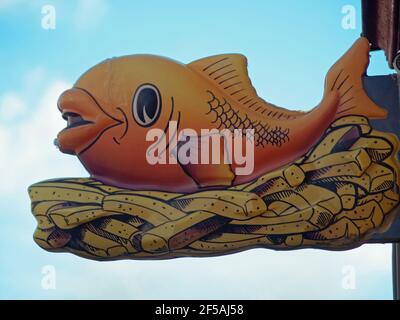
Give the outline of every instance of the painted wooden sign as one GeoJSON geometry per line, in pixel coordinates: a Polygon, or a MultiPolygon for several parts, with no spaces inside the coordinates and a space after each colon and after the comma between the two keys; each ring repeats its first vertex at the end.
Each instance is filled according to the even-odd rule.
{"type": "Polygon", "coordinates": [[[373,129],[370,119],[385,119],[387,112],[371,100],[364,91],[362,79],[369,62],[369,42],[361,37],[329,71],[326,78],[324,95],[320,104],[309,112],[290,111],[271,104],[258,97],[247,74],[247,62],[245,56],[234,54],[213,56],[186,64],[155,56],[136,55],[106,60],[83,74],[73,87],[61,95],[58,107],[69,125],[58,134],[56,144],[62,152],[76,155],[90,173],[91,178],[63,178],[36,183],[29,188],[33,213],[39,224],[33,238],[42,248],[52,251],[67,251],[91,259],[162,259],[178,257],[223,255],[257,247],[276,249],[320,248],[325,249],[349,249],[364,243],[372,236],[387,229],[395,217],[399,199],[398,139],[394,135],[373,129]]]}

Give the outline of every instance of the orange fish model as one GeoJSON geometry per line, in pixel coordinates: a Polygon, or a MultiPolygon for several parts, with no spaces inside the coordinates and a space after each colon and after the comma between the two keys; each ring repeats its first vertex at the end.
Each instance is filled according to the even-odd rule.
{"type": "Polygon", "coordinates": [[[371,119],[386,118],[386,111],[369,99],[363,88],[362,78],[369,63],[369,43],[366,38],[360,38],[338,62],[333,65],[326,76],[324,94],[321,103],[309,112],[290,111],[268,103],[258,96],[248,76],[246,58],[239,54],[228,54],[209,57],[185,64],[161,57],[149,55],[133,55],[109,59],[95,66],[80,77],[73,87],[62,94],[59,100],[58,107],[68,124],[58,135],[56,142],[62,152],[77,155],[92,177],[104,183],[130,189],[162,190],[176,192],[192,192],[206,188],[224,188],[251,181],[261,175],[291,163],[311,149],[334,120],[345,115],[364,115],[371,119]],[[162,139],[166,139],[165,152],[170,152],[182,145],[172,146],[170,139],[182,129],[190,128],[201,136],[201,129],[253,130],[254,146],[254,169],[249,175],[236,175],[236,169],[242,165],[234,161],[208,164],[179,163],[151,164],[146,156],[152,143],[145,138],[151,128],[163,131],[162,139]],[[177,125],[170,127],[171,121],[177,125]]]}

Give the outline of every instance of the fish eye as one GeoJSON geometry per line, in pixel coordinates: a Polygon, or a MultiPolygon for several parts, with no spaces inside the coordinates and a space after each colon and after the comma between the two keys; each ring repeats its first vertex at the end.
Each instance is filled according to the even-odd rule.
{"type": "Polygon", "coordinates": [[[134,95],[132,106],[134,119],[141,126],[146,127],[150,126],[157,121],[160,114],[161,108],[161,98],[160,94],[158,90],[154,85],[150,84],[144,84],[138,87],[134,95]]]}

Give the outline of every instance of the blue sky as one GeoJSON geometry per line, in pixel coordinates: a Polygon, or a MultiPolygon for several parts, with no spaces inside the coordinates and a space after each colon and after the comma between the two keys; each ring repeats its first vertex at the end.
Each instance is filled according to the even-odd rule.
{"type": "MultiPolygon", "coordinates": [[[[213,54],[237,52],[248,56],[250,76],[260,96],[273,103],[284,107],[306,110],[316,105],[321,98],[325,73],[334,62],[361,34],[360,1],[316,1],[312,0],[254,1],[223,0],[181,1],[92,0],[50,1],[0,0],[0,138],[2,178],[0,184],[0,298],[77,299],[106,298],[157,299],[190,298],[225,298],[252,299],[266,298],[391,299],[391,245],[368,245],[346,252],[328,252],[317,250],[304,250],[292,252],[277,252],[259,249],[224,257],[196,259],[189,258],[166,261],[125,261],[101,263],[86,260],[67,254],[51,254],[37,247],[31,237],[36,224],[30,213],[30,205],[26,189],[29,184],[43,179],[67,176],[78,177],[87,175],[76,158],[59,153],[52,143],[57,132],[65,125],[56,108],[57,96],[72,84],[85,70],[108,57],[138,53],[160,54],[186,63],[213,54]],[[53,5],[56,10],[56,30],[45,30],[41,27],[42,5],[53,5]],[[341,25],[343,5],[354,5],[357,14],[356,29],[344,30],[341,25]],[[47,291],[41,286],[43,267],[51,265],[56,272],[56,289],[47,291]],[[353,289],[345,289],[342,284],[349,265],[354,272],[356,281],[353,289]]],[[[383,53],[372,53],[369,74],[390,74],[383,53]]]]}

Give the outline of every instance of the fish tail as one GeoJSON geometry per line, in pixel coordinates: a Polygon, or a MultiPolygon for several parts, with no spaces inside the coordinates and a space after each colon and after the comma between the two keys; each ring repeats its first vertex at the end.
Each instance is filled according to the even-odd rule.
{"type": "Polygon", "coordinates": [[[376,104],[370,99],[364,89],[363,82],[363,78],[369,63],[369,41],[364,37],[360,37],[353,45],[330,69],[327,74],[325,82],[325,90],[324,95],[326,96],[336,91],[338,96],[338,106],[335,118],[341,117],[345,115],[363,115],[373,119],[384,119],[387,115],[387,111],[376,104]]]}

